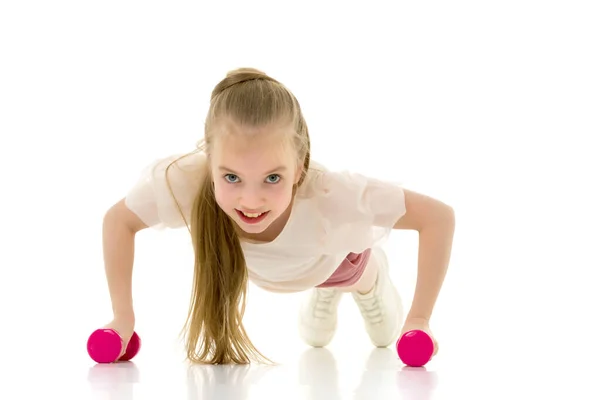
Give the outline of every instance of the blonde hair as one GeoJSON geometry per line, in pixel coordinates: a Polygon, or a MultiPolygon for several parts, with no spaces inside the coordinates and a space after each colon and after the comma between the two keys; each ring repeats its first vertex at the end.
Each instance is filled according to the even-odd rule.
{"type": "MultiPolygon", "coordinates": [[[[240,243],[237,225],[217,204],[210,172],[210,162],[207,162],[203,180],[195,198],[188,228],[191,234],[195,257],[192,291],[188,316],[184,327],[188,361],[195,363],[222,364],[248,364],[253,360],[271,362],[252,344],[242,323],[245,310],[248,280],[245,258],[240,243]]],[[[259,127],[274,123],[288,123],[295,128],[294,135],[288,138],[297,155],[298,166],[303,165],[300,180],[293,186],[293,196],[304,180],[310,163],[310,140],[307,126],[297,99],[284,85],[261,71],[251,68],[241,68],[229,72],[226,77],[214,87],[205,124],[204,139],[200,140],[194,153],[204,150],[209,160],[215,140],[215,126],[225,118],[244,126],[259,127]]],[[[178,160],[174,160],[166,169],[168,183],[168,170],[178,160]]],[[[186,219],[179,207],[180,214],[186,219]]]]}

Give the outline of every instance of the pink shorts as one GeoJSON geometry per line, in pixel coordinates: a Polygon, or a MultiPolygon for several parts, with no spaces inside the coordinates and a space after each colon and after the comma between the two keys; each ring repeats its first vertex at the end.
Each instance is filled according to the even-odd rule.
{"type": "Polygon", "coordinates": [[[355,284],[361,277],[368,263],[371,253],[371,249],[367,249],[360,254],[350,253],[348,255],[328,279],[317,287],[321,288],[338,287],[346,287],[355,284]]]}

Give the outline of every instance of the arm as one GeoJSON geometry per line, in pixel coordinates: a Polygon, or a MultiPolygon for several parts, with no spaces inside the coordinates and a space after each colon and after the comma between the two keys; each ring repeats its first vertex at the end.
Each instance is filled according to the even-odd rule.
{"type": "Polygon", "coordinates": [[[405,229],[418,231],[419,237],[418,268],[417,280],[413,302],[406,319],[417,319],[429,321],[433,309],[444,280],[450,259],[455,226],[454,212],[451,207],[439,201],[424,195],[405,189],[406,214],[394,224],[394,229],[405,229]]]}
{"type": "Polygon", "coordinates": [[[103,250],[105,266],[105,271],[115,318],[124,318],[128,320],[134,320],[134,314],[132,296],[132,272],[134,260],[134,247],[135,233],[147,227],[137,216],[126,207],[124,200],[121,200],[106,212],[103,222],[103,250]]]}

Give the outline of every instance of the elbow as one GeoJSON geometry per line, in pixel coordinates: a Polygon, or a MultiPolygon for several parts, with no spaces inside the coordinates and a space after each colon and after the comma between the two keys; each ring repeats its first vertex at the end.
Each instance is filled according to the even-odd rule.
{"type": "Polygon", "coordinates": [[[437,223],[443,224],[450,227],[454,230],[455,222],[455,213],[454,208],[446,204],[443,204],[440,210],[437,223]]]}
{"type": "Polygon", "coordinates": [[[433,211],[422,225],[419,230],[439,230],[441,229],[447,232],[449,231],[453,234],[455,226],[455,213],[454,208],[446,204],[439,202],[434,213],[433,211]]]}
{"type": "Polygon", "coordinates": [[[445,215],[446,213],[446,219],[454,225],[455,223],[455,213],[454,208],[448,205],[446,205],[446,210],[445,215]]]}

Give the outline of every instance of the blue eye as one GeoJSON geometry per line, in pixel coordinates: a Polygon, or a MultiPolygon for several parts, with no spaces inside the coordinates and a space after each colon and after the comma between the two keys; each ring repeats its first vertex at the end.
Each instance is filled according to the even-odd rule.
{"type": "Polygon", "coordinates": [[[237,176],[233,174],[226,174],[225,177],[226,181],[228,181],[230,183],[234,183],[236,182],[232,182],[227,179],[227,177],[233,177],[237,178],[237,176]]]}
{"type": "MultiPolygon", "coordinates": [[[[275,174],[271,175],[267,178],[268,183],[274,184],[278,182],[281,178],[279,175],[275,174]]],[[[224,176],[225,180],[229,183],[236,183],[235,179],[239,179],[236,175],[232,174],[225,174],[224,176]]]]}
{"type": "Polygon", "coordinates": [[[271,175],[270,174],[269,178],[266,179],[268,179],[272,177],[274,177],[278,179],[276,182],[269,181],[271,182],[269,183],[277,183],[277,182],[280,178],[280,176],[275,174],[271,175]]]}

